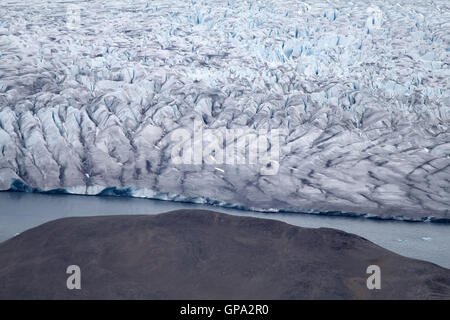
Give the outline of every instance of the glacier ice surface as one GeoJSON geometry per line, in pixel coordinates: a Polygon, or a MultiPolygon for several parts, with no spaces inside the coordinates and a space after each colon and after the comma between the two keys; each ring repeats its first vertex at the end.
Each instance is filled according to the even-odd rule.
{"type": "Polygon", "coordinates": [[[126,195],[275,211],[332,212],[357,212],[372,217],[424,218],[450,218],[450,5],[446,0],[422,1],[390,0],[367,3],[363,1],[270,1],[211,0],[197,1],[169,0],[21,1],[3,0],[0,12],[0,190],[49,191],[83,194],[126,195]],[[181,127],[189,128],[193,117],[201,117],[205,128],[283,129],[279,173],[273,176],[262,176],[256,166],[175,165],[170,162],[171,132],[181,127]],[[70,4],[79,6],[79,27],[69,27],[67,10],[70,4]]]}

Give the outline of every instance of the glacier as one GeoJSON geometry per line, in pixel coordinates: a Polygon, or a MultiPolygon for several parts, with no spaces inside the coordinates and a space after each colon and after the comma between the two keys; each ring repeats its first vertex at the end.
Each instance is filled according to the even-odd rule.
{"type": "Polygon", "coordinates": [[[211,204],[264,211],[283,211],[359,215],[370,217],[415,220],[450,219],[450,5],[446,0],[423,1],[327,1],[261,0],[257,1],[109,0],[76,1],[36,0],[22,1],[2,0],[0,14],[0,190],[59,192],[78,194],[131,196],[211,204]],[[282,129],[279,173],[272,176],[261,175],[258,166],[220,165],[175,165],[169,160],[173,143],[169,135],[178,128],[190,128],[195,117],[202,119],[205,128],[282,129]],[[79,25],[70,25],[70,5],[77,7],[79,25]]]}

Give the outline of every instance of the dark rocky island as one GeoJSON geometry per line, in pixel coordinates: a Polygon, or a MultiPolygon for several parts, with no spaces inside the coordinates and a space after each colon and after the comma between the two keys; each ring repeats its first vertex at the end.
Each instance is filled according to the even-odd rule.
{"type": "Polygon", "coordinates": [[[450,270],[425,262],[403,257],[380,247],[361,237],[341,231],[326,228],[314,229],[303,228],[272,220],[228,215],[209,211],[182,210],[157,215],[115,216],[64,218],[41,225],[0,244],[0,299],[7,299],[450,299],[450,270]],[[374,264],[381,267],[381,290],[369,290],[366,285],[368,266],[374,264]],[[78,265],[81,269],[81,290],[68,290],[65,283],[70,275],[65,272],[69,265],[78,265]]]}

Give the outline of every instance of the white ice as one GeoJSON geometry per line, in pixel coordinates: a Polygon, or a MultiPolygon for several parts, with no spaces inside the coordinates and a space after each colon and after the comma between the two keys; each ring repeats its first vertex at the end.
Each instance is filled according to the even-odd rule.
{"type": "Polygon", "coordinates": [[[9,189],[14,181],[42,190],[62,189],[79,194],[97,194],[108,187],[127,188],[133,196],[232,204],[256,209],[312,211],[338,211],[364,213],[379,216],[450,218],[450,8],[447,0],[420,1],[400,0],[372,1],[266,1],[216,0],[200,1],[166,0],[18,1],[2,0],[0,8],[0,190],[9,189]],[[204,118],[204,128],[282,128],[280,168],[276,176],[261,176],[257,166],[176,166],[170,163],[171,142],[170,133],[181,126],[189,128],[193,116],[204,118]],[[70,4],[76,5],[81,12],[79,28],[69,28],[67,9],[70,4]]]}

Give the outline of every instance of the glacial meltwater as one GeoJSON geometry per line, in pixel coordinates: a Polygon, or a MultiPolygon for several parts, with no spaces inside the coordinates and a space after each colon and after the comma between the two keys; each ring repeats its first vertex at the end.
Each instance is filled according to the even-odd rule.
{"type": "Polygon", "coordinates": [[[450,224],[419,222],[385,221],[372,220],[364,218],[336,217],[294,213],[261,213],[197,204],[125,197],[99,196],[84,196],[57,194],[48,194],[9,192],[0,192],[0,243],[26,230],[39,225],[45,222],[65,217],[80,216],[148,214],[155,214],[180,209],[202,209],[213,210],[235,215],[256,217],[280,220],[293,225],[316,228],[321,227],[334,228],[359,235],[385,248],[404,256],[432,262],[450,269],[450,224]]]}

